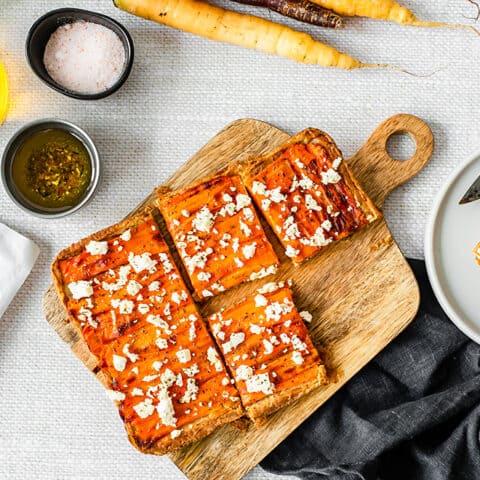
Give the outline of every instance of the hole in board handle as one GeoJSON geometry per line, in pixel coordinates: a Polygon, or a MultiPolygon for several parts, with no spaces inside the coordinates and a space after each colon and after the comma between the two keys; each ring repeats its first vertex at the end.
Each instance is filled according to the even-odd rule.
{"type": "Polygon", "coordinates": [[[412,158],[416,151],[417,146],[415,140],[412,135],[407,132],[396,132],[389,136],[386,142],[386,149],[389,156],[393,159],[399,161],[406,161],[412,158]]]}

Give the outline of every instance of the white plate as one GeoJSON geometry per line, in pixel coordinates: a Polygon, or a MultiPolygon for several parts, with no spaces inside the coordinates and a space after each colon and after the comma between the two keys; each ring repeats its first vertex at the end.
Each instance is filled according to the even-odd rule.
{"type": "Polygon", "coordinates": [[[433,289],[443,309],[459,329],[480,345],[480,266],[476,262],[472,251],[480,239],[480,200],[463,205],[458,203],[470,186],[480,174],[480,156],[477,155],[455,171],[452,177],[437,196],[427,227],[425,242],[425,254],[427,270],[433,289]]]}

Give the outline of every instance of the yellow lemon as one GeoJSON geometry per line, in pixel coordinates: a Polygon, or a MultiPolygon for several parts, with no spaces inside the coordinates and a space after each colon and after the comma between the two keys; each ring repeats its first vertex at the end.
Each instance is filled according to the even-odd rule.
{"type": "Polygon", "coordinates": [[[2,63],[0,63],[0,124],[3,122],[7,113],[8,103],[8,81],[6,72],[4,67],[2,63]]]}

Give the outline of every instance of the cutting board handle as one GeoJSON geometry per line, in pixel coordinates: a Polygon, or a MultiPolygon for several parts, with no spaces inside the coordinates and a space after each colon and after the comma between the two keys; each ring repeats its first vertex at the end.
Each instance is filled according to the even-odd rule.
{"type": "Polygon", "coordinates": [[[430,127],[422,120],[415,116],[407,114],[398,114],[389,118],[378,126],[362,147],[348,162],[363,187],[378,206],[382,205],[386,197],[391,191],[417,174],[430,160],[434,147],[434,138],[430,127]],[[416,145],[416,150],[410,159],[402,161],[393,159],[387,151],[387,141],[395,133],[406,133],[412,138],[416,145]]]}

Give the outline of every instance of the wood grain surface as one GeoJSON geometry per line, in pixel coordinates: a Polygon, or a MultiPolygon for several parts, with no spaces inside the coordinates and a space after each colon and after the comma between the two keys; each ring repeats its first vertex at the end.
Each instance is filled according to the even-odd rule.
{"type": "MultiPolygon", "coordinates": [[[[415,279],[383,219],[374,223],[353,236],[330,246],[325,251],[298,267],[294,266],[282,252],[268,227],[267,232],[283,264],[277,275],[267,280],[293,279],[295,296],[300,309],[308,309],[312,314],[314,319],[309,328],[314,342],[318,347],[327,349],[329,366],[340,374],[336,382],[316,390],[296,403],[277,412],[260,428],[249,427],[245,432],[230,426],[223,427],[205,439],[173,453],[169,456],[190,480],[237,480],[250,470],[406,327],[414,317],[419,305],[419,290],[415,279]]],[[[421,120],[411,115],[401,114],[390,118],[380,125],[357,153],[348,162],[357,178],[379,208],[389,192],[418,173],[429,160],[433,151],[433,136],[428,126],[421,120]],[[416,141],[416,151],[411,159],[403,162],[391,159],[386,150],[386,143],[390,135],[398,132],[408,133],[416,141]]],[[[258,120],[244,119],[232,123],[223,130],[173,175],[165,185],[171,188],[178,188],[218,170],[227,164],[250,156],[266,153],[288,139],[288,134],[258,120]]],[[[50,287],[44,298],[44,312],[48,322],[89,369],[93,370],[96,365],[84,342],[74,331],[54,289],[50,287]]],[[[200,309],[204,316],[247,295],[266,280],[241,285],[201,305],[200,309]]],[[[133,212],[155,202],[153,194],[133,212]]]]}

